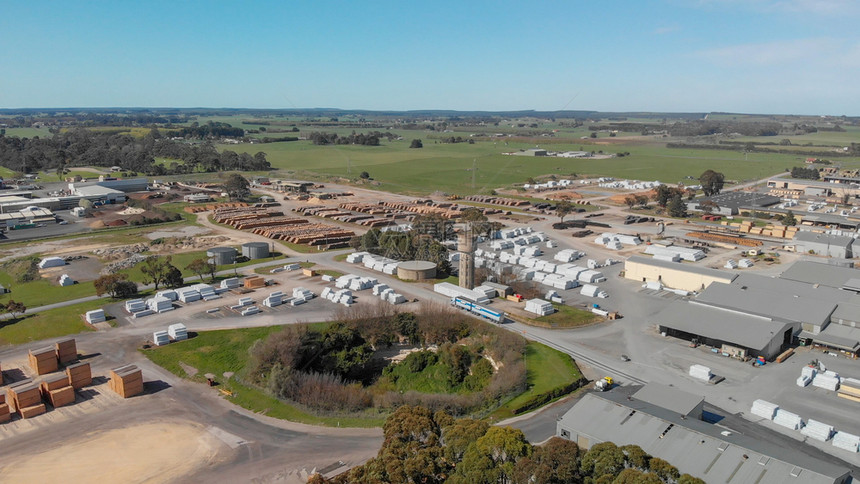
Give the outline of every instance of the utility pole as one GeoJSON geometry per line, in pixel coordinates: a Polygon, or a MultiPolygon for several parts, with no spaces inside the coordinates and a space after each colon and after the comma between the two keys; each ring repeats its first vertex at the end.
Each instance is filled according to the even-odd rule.
{"type": "Polygon", "coordinates": [[[473,159],[472,174],[471,187],[473,191],[475,188],[476,172],[477,170],[476,159],[473,159]]]}

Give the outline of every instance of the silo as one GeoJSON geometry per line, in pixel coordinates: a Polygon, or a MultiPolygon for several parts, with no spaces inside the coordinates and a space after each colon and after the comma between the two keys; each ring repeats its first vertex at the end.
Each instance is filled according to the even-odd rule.
{"type": "Polygon", "coordinates": [[[242,245],[242,255],[250,259],[259,259],[268,258],[270,255],[269,248],[269,244],[265,242],[249,242],[242,245]]]}
{"type": "Polygon", "coordinates": [[[237,250],[231,247],[215,247],[207,250],[207,256],[217,265],[225,265],[234,263],[237,255],[237,250]]]}

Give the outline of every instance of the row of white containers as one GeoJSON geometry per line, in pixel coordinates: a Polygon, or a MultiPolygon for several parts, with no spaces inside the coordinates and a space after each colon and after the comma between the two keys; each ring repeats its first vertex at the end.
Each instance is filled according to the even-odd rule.
{"type": "Polygon", "coordinates": [[[834,426],[809,418],[805,424],[800,416],[781,408],[776,404],[759,399],[753,402],[751,409],[751,414],[770,420],[776,424],[794,430],[800,430],[801,434],[819,441],[824,442],[832,438],[832,445],[841,449],[856,453],[860,447],[860,437],[849,433],[835,431],[834,426]]]}
{"type": "Polygon", "coordinates": [[[396,273],[397,267],[400,262],[389,258],[371,254],[367,252],[356,252],[348,255],[346,260],[350,263],[362,263],[366,268],[387,274],[392,275],[396,273]]]}
{"type": "Polygon", "coordinates": [[[526,301],[525,311],[533,313],[542,316],[553,314],[555,310],[551,303],[547,301],[540,299],[532,299],[526,301]]]}
{"type": "Polygon", "coordinates": [[[668,246],[650,245],[645,248],[645,253],[651,255],[660,260],[670,260],[674,261],[683,260],[694,262],[702,259],[706,257],[705,253],[701,249],[673,246],[668,246]]]}

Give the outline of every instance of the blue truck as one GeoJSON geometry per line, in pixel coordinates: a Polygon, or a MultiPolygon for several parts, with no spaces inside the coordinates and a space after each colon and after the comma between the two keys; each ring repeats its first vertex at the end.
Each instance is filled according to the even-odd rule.
{"type": "Polygon", "coordinates": [[[480,305],[466,298],[460,296],[451,298],[451,305],[459,308],[494,322],[497,323],[502,323],[505,319],[505,313],[502,311],[496,311],[480,305]]]}

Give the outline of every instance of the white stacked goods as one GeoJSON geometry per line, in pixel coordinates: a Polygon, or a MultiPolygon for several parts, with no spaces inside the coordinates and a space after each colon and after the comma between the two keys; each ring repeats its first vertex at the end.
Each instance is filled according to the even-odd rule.
{"type": "Polygon", "coordinates": [[[525,310],[529,312],[543,316],[553,314],[555,310],[551,303],[547,301],[540,299],[531,299],[526,302],[525,310]]]}
{"type": "Polygon", "coordinates": [[[201,296],[199,292],[191,288],[182,288],[177,291],[180,302],[187,303],[197,301],[201,299],[201,296]]]}
{"type": "Polygon", "coordinates": [[[669,262],[680,262],[681,260],[680,256],[677,254],[661,254],[659,255],[655,255],[654,254],[653,259],[658,260],[669,262]]]}
{"type": "Polygon", "coordinates": [[[156,296],[146,300],[147,307],[154,312],[159,313],[170,311],[174,309],[171,300],[165,297],[156,296]]]}
{"type": "Polygon", "coordinates": [[[596,269],[600,267],[600,263],[596,260],[592,259],[588,259],[586,265],[588,269],[596,269]]]}
{"type": "Polygon", "coordinates": [[[162,346],[170,343],[169,335],[167,331],[162,330],[160,331],[155,331],[153,334],[153,343],[157,346],[162,346]]]}
{"type": "Polygon", "coordinates": [[[188,339],[187,329],[185,325],[181,323],[176,323],[169,326],[167,332],[171,339],[175,341],[180,341],[188,339]]]}
{"type": "Polygon", "coordinates": [[[149,309],[144,309],[144,310],[136,312],[131,315],[136,319],[142,317],[148,316],[154,314],[155,314],[155,312],[149,309]]]}
{"type": "Polygon", "coordinates": [[[325,274],[324,273],[321,277],[322,280],[326,282],[332,282],[336,279],[333,276],[325,274]]]}
{"type": "Polygon", "coordinates": [[[798,415],[780,408],[777,411],[774,417],[773,422],[778,425],[794,430],[799,430],[803,426],[803,422],[800,416],[798,415]]]}
{"type": "Polygon", "coordinates": [[[356,253],[349,254],[345,260],[349,263],[361,263],[365,255],[369,255],[368,254],[367,252],[354,252],[356,253]]]}
{"type": "Polygon", "coordinates": [[[485,294],[456,286],[450,283],[445,282],[441,283],[434,284],[434,292],[442,294],[448,297],[464,297],[473,301],[479,304],[486,304],[490,302],[485,294]]]}
{"type": "Polygon", "coordinates": [[[374,278],[364,277],[360,277],[351,280],[348,286],[350,290],[356,291],[360,291],[370,289],[379,282],[374,278]]]}
{"type": "Polygon", "coordinates": [[[554,297],[559,297],[559,295],[555,290],[551,290],[546,293],[545,298],[546,300],[550,300],[554,297]]]}
{"type": "Polygon", "coordinates": [[[156,297],[161,297],[169,299],[172,303],[172,301],[176,301],[178,298],[176,291],[172,290],[163,290],[165,291],[160,291],[156,293],[156,297]]]}
{"type": "Polygon", "coordinates": [[[324,299],[329,299],[329,295],[333,292],[331,288],[329,287],[325,287],[321,292],[320,297],[324,299]]]}
{"type": "Polygon", "coordinates": [[[233,289],[238,288],[241,284],[239,278],[228,278],[221,281],[220,287],[224,289],[233,289]]]}
{"type": "Polygon", "coordinates": [[[797,378],[796,382],[797,386],[801,387],[805,387],[809,385],[813,379],[807,376],[802,375],[797,378]]]}
{"type": "Polygon", "coordinates": [[[290,304],[292,306],[297,306],[305,303],[307,301],[303,298],[295,298],[295,297],[291,299],[290,304]]]}
{"type": "Polygon", "coordinates": [[[264,299],[263,304],[264,305],[270,308],[280,306],[282,303],[282,292],[274,292],[264,299]]]}
{"type": "Polygon", "coordinates": [[[609,311],[598,308],[592,307],[591,310],[592,313],[597,314],[604,317],[608,316],[609,312],[609,311]]]}
{"type": "Polygon", "coordinates": [[[533,277],[533,280],[537,282],[541,282],[541,283],[545,280],[548,275],[546,272],[540,271],[536,271],[533,277]]]}
{"type": "Polygon", "coordinates": [[[835,433],[832,440],[832,445],[835,447],[852,452],[858,452],[858,446],[860,446],[860,437],[855,435],[840,431],[835,433]]]}
{"type": "Polygon", "coordinates": [[[545,233],[541,232],[537,232],[533,234],[537,239],[538,242],[545,242],[549,240],[548,236],[545,233]]]}
{"type": "Polygon", "coordinates": [[[621,261],[609,258],[605,260],[604,266],[609,266],[619,263],[621,261]]]}
{"type": "Polygon", "coordinates": [[[491,299],[496,297],[497,293],[497,289],[487,286],[482,285],[474,288],[473,291],[483,294],[487,299],[491,299]]]}
{"type": "Polygon", "coordinates": [[[257,314],[261,312],[261,310],[256,306],[251,305],[242,311],[241,312],[241,316],[247,316],[257,314]]]}
{"type": "Polygon", "coordinates": [[[827,372],[817,374],[812,381],[812,385],[816,387],[823,388],[832,391],[837,391],[840,384],[840,380],[838,375],[830,371],[825,371],[827,372]]]}
{"type": "Polygon", "coordinates": [[[269,271],[272,275],[273,274],[279,273],[284,271],[286,270],[282,267],[277,267],[272,269],[269,271]]]}
{"type": "Polygon", "coordinates": [[[386,301],[388,300],[388,295],[394,293],[394,290],[390,288],[384,288],[386,289],[380,291],[378,295],[381,300],[386,301]]]}
{"type": "Polygon", "coordinates": [[[744,258],[746,259],[742,259],[738,262],[738,266],[741,268],[748,268],[753,267],[754,263],[752,260],[748,259],[744,258]]]}
{"type": "Polygon", "coordinates": [[[642,244],[641,238],[640,240],[638,236],[633,235],[610,233],[604,233],[595,238],[595,243],[598,244],[605,245],[613,241],[616,241],[624,245],[632,245],[634,246],[642,244]]]}
{"type": "Polygon", "coordinates": [[[562,274],[572,279],[578,279],[580,274],[588,269],[583,268],[583,267],[571,264],[564,264],[557,267],[556,272],[558,274],[562,274]]]}
{"type": "Polygon", "coordinates": [[[676,294],[681,296],[685,296],[685,297],[690,295],[690,292],[682,289],[667,289],[668,291],[676,294]]]}
{"type": "Polygon", "coordinates": [[[734,260],[730,259],[725,263],[724,268],[729,269],[735,269],[738,267],[738,263],[734,260]]]}
{"type": "Polygon", "coordinates": [[[106,321],[105,313],[103,309],[95,309],[97,310],[92,310],[85,313],[85,319],[88,323],[92,324],[106,321]]]}
{"type": "Polygon", "coordinates": [[[536,247],[528,247],[523,251],[523,255],[525,255],[531,257],[536,257],[541,256],[543,252],[540,249],[536,247]]]}
{"type": "Polygon", "coordinates": [[[661,282],[657,281],[650,281],[652,282],[647,282],[642,286],[645,288],[651,290],[662,290],[663,286],[661,282]]]}
{"type": "Polygon", "coordinates": [[[284,270],[289,271],[293,271],[301,269],[300,265],[297,263],[290,263],[292,264],[288,264],[284,265],[284,270]]]}
{"type": "Polygon", "coordinates": [[[607,292],[601,289],[597,286],[589,284],[584,284],[581,289],[579,294],[590,297],[607,298],[609,297],[607,292]]]}
{"type": "Polygon", "coordinates": [[[311,299],[316,296],[310,291],[302,287],[297,287],[293,289],[293,298],[302,299],[306,301],[311,299]]]}
{"type": "Polygon", "coordinates": [[[690,366],[689,371],[689,375],[695,378],[705,381],[709,381],[712,376],[710,368],[702,365],[695,364],[690,366]]]}
{"type": "Polygon", "coordinates": [[[372,290],[372,294],[376,296],[377,296],[384,290],[389,288],[386,284],[377,284],[373,286],[372,290]]]}
{"type": "Polygon", "coordinates": [[[67,274],[62,274],[59,280],[59,285],[62,286],[70,286],[75,284],[75,281],[67,274]]]}
{"type": "Polygon", "coordinates": [[[646,248],[644,252],[651,255],[671,256],[678,255],[681,259],[694,262],[705,258],[705,254],[701,249],[673,246],[666,247],[655,245],[651,245],[646,248]]]}
{"type": "Polygon", "coordinates": [[[143,300],[139,299],[132,299],[134,300],[129,300],[125,302],[125,308],[127,312],[131,313],[135,313],[146,310],[147,308],[146,304],[143,300]]]}
{"type": "Polygon", "coordinates": [[[39,269],[43,269],[53,267],[57,267],[66,265],[65,259],[58,257],[48,257],[41,260],[38,265],[39,269]]]}
{"type": "Polygon", "coordinates": [[[565,290],[575,288],[580,284],[576,280],[572,280],[566,276],[559,274],[549,274],[543,279],[543,284],[550,286],[556,289],[565,290]]]}
{"type": "Polygon", "coordinates": [[[396,273],[397,267],[400,263],[395,261],[384,265],[381,272],[385,274],[392,275],[396,273]]]}
{"type": "Polygon", "coordinates": [[[566,263],[571,262],[579,258],[579,251],[572,249],[564,249],[555,254],[554,259],[558,261],[566,263]]]}
{"type": "Polygon", "coordinates": [[[825,443],[832,435],[834,430],[833,426],[811,419],[809,419],[801,431],[802,434],[825,443]]]}
{"type": "Polygon", "coordinates": [[[494,241],[491,245],[492,249],[495,250],[499,250],[510,249],[514,247],[514,246],[513,242],[505,240],[500,240],[498,241],[494,241]]]}
{"type": "Polygon", "coordinates": [[[536,271],[529,269],[523,269],[518,271],[518,279],[524,281],[534,280],[533,279],[536,271]]]}
{"type": "Polygon", "coordinates": [[[594,270],[586,270],[579,273],[577,278],[580,282],[589,283],[595,283],[605,281],[606,279],[602,273],[594,270]]]}
{"type": "Polygon", "coordinates": [[[387,300],[389,303],[394,305],[404,303],[406,302],[406,298],[402,295],[397,293],[388,293],[387,300]]]}
{"type": "Polygon", "coordinates": [[[818,371],[814,368],[809,366],[804,366],[801,371],[801,375],[807,377],[811,380],[812,379],[816,376],[817,372],[818,371]]]}
{"type": "Polygon", "coordinates": [[[752,414],[769,420],[773,420],[776,414],[779,409],[779,405],[759,399],[754,401],[751,410],[752,414]]]}
{"type": "Polygon", "coordinates": [[[479,257],[484,256],[484,250],[479,248],[474,251],[475,256],[479,257]]]}
{"type": "Polygon", "coordinates": [[[623,249],[623,245],[618,240],[614,239],[605,244],[605,247],[611,250],[621,250],[623,249]]]}
{"type": "Polygon", "coordinates": [[[335,281],[335,287],[339,289],[345,288],[349,286],[350,282],[353,278],[358,278],[359,276],[351,274],[347,274],[337,278],[335,281]]]}
{"type": "Polygon", "coordinates": [[[238,300],[237,304],[230,306],[231,309],[235,310],[239,310],[245,307],[249,306],[253,304],[253,299],[249,297],[243,297],[238,300]]]}
{"type": "Polygon", "coordinates": [[[524,256],[519,258],[519,264],[525,267],[530,268],[536,268],[536,267],[539,262],[539,260],[531,257],[526,257],[524,256]]]}
{"type": "Polygon", "coordinates": [[[189,288],[198,292],[201,298],[207,301],[221,298],[217,294],[214,287],[208,284],[199,283],[189,287],[189,288]]]}
{"type": "Polygon", "coordinates": [[[556,248],[558,244],[555,241],[549,240],[546,243],[546,247],[549,248],[556,248]]]}

